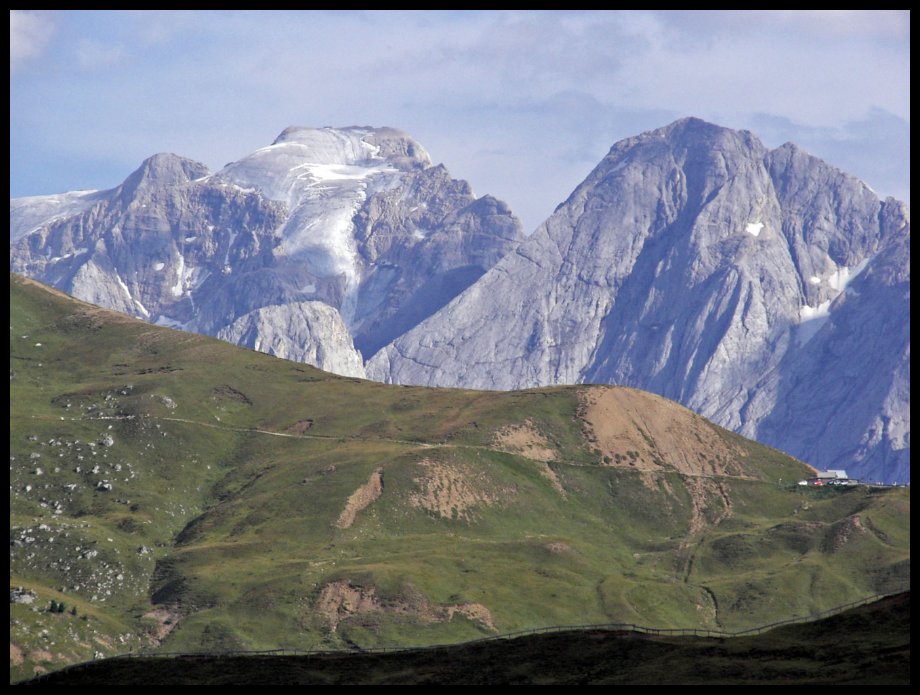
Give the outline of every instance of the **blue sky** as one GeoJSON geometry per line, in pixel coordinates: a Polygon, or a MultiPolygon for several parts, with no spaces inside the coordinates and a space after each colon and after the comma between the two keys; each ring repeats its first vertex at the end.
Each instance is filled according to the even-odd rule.
{"type": "Polygon", "coordinates": [[[201,161],[214,169],[272,141],[286,126],[390,125],[408,131],[456,176],[470,180],[477,194],[490,193],[508,202],[530,232],[562,202],[616,141],[691,114],[728,127],[751,129],[771,148],[789,140],[864,180],[879,193],[909,201],[910,16],[908,11],[578,12],[396,12],[10,11],[10,196],[116,186],[151,153],[169,151],[201,161]]]}

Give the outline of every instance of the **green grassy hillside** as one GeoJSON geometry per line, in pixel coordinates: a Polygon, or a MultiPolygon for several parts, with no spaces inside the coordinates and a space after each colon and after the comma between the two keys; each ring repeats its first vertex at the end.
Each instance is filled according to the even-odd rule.
{"type": "Polygon", "coordinates": [[[10,276],[10,494],[11,586],[31,591],[32,603],[11,603],[11,679],[17,679],[87,658],[141,649],[196,650],[424,645],[554,624],[629,622],[653,626],[737,629],[816,611],[909,583],[909,490],[807,489],[789,485],[809,472],[801,462],[716,427],[680,406],[642,392],[612,387],[567,387],[507,393],[397,387],[343,378],[208,339],[145,324],[73,300],[27,280],[10,276]],[[44,610],[52,600],[67,605],[59,614],[44,610]]]}

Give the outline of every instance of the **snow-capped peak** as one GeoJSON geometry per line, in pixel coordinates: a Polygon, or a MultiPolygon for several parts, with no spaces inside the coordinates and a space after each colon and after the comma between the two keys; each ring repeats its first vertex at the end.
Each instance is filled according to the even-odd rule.
{"type": "Polygon", "coordinates": [[[427,153],[404,133],[390,128],[351,127],[345,128],[308,128],[292,127],[286,129],[272,144],[228,165],[216,175],[217,179],[242,188],[259,190],[265,197],[286,203],[290,214],[280,231],[283,242],[277,254],[295,258],[306,263],[311,273],[319,277],[345,277],[345,298],[340,310],[347,325],[351,322],[359,272],[359,263],[352,220],[356,212],[371,194],[398,187],[404,172],[431,166],[427,153]]]}

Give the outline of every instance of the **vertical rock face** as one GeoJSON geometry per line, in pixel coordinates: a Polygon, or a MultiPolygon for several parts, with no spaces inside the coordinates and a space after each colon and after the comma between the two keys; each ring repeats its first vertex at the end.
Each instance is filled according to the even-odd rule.
{"type": "Polygon", "coordinates": [[[11,270],[39,279],[85,300],[158,323],[219,336],[348,375],[364,375],[361,352],[369,355],[440,308],[473,282],[521,239],[520,225],[504,204],[490,197],[476,199],[467,183],[452,179],[443,166],[432,166],[426,151],[405,134],[392,128],[287,128],[274,143],[211,175],[201,164],[167,153],[152,157],[115,189],[11,200],[11,270]]]}
{"type": "Polygon", "coordinates": [[[815,466],[846,468],[864,477],[909,481],[909,212],[900,202],[879,200],[867,186],[789,144],[769,152],[751,133],[727,130],[695,119],[686,119],[619,143],[536,233],[443,309],[378,352],[366,366],[370,377],[399,383],[503,389],[578,382],[619,383],[649,390],[679,401],[723,425],[798,455],[815,466]]]}
{"type": "Polygon", "coordinates": [[[273,306],[262,307],[245,314],[217,332],[217,337],[225,341],[241,345],[285,359],[311,364],[327,371],[346,376],[364,377],[364,369],[360,354],[354,348],[352,338],[337,311],[330,306],[318,301],[305,301],[273,306]]]}

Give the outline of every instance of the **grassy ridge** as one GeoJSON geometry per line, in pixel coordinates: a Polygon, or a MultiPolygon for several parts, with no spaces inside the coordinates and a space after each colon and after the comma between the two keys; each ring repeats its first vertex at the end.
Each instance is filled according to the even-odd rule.
{"type": "MultiPolygon", "coordinates": [[[[679,408],[670,416],[713,450],[695,453],[706,462],[730,463],[734,475],[687,475],[668,462],[686,456],[638,425],[622,451],[604,452],[584,420],[585,389],[573,387],[503,393],[388,386],[330,375],[206,338],[158,328],[79,303],[28,281],[11,277],[11,421],[10,434],[11,584],[34,591],[34,604],[11,604],[11,678],[91,657],[160,645],[169,650],[296,648],[431,644],[547,625],[617,621],[659,626],[737,629],[820,610],[909,582],[909,491],[805,490],[788,485],[808,469],[776,451],[730,434],[679,408]],[[77,616],[36,611],[53,599],[77,607],[77,616]]],[[[664,401],[642,394],[639,403],[664,401]]]]}

